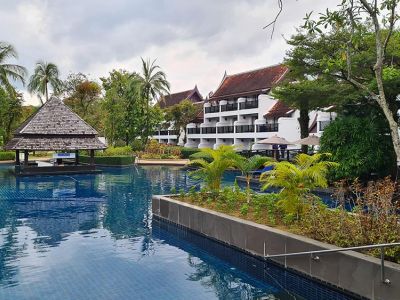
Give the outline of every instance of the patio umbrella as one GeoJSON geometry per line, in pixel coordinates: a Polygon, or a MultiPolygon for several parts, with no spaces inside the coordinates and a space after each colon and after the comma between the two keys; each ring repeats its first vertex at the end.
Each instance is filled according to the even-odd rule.
{"type": "Polygon", "coordinates": [[[294,144],[288,141],[284,138],[280,137],[276,135],[275,135],[271,137],[257,142],[257,143],[262,144],[280,145],[289,145],[294,144]]]}
{"type": "Polygon", "coordinates": [[[318,136],[314,135],[311,135],[307,137],[299,140],[295,142],[293,142],[293,144],[304,145],[311,145],[315,146],[320,145],[320,138],[318,136]]]}

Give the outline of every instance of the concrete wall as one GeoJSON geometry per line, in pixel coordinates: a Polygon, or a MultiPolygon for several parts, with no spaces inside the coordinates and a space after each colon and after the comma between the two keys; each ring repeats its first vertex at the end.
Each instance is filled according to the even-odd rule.
{"type": "MultiPolygon", "coordinates": [[[[265,257],[267,255],[338,248],[334,246],[270,227],[239,219],[231,216],[177,201],[163,196],[153,196],[152,209],[154,215],[185,227],[206,236],[235,247],[257,256],[265,257]]],[[[400,265],[385,261],[385,277],[391,281],[390,286],[381,282],[380,260],[375,258],[352,251],[327,254],[319,254],[320,259],[316,261],[309,256],[301,256],[273,259],[278,263],[314,278],[355,294],[371,299],[380,299],[385,300],[400,299],[400,265]]]]}

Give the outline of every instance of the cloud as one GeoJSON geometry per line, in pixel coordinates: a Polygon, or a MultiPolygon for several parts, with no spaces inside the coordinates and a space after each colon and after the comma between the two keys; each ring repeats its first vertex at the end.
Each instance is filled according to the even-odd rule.
{"type": "MultiPolygon", "coordinates": [[[[2,39],[14,45],[19,53],[18,63],[24,65],[32,72],[35,61],[42,59],[57,63],[64,78],[71,72],[80,72],[87,73],[96,78],[105,75],[114,68],[122,68],[130,70],[140,70],[140,57],[156,58],[159,65],[165,70],[174,91],[191,88],[197,83],[200,90],[205,94],[217,87],[225,70],[229,73],[238,72],[281,62],[287,49],[283,35],[288,38],[302,22],[306,12],[313,11],[322,11],[335,5],[338,1],[292,0],[284,1],[284,10],[277,23],[274,37],[270,38],[270,31],[261,28],[274,18],[278,9],[277,0],[204,0],[200,1],[170,0],[149,1],[143,0],[116,0],[110,1],[87,0],[83,1],[73,0],[68,1],[56,0],[15,0],[2,3],[0,14],[0,35],[2,39]]],[[[33,97],[26,97],[26,103],[34,103],[33,97]]]]}

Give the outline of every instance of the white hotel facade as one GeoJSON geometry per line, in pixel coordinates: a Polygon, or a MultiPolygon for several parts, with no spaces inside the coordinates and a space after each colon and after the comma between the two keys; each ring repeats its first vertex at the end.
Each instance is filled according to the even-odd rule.
{"type": "MultiPolygon", "coordinates": [[[[284,138],[291,142],[300,139],[300,129],[298,120],[299,111],[291,108],[270,96],[271,89],[282,81],[288,72],[288,68],[280,64],[268,67],[231,75],[225,74],[218,88],[203,104],[203,110],[204,116],[202,121],[188,124],[186,129],[187,139],[185,147],[202,148],[216,148],[220,145],[233,145],[239,150],[258,150],[271,148],[271,146],[256,143],[261,140],[276,135],[284,138]]],[[[317,111],[311,111],[309,127],[310,132],[319,136],[322,134],[324,127],[336,117],[336,113],[330,112],[328,107],[317,111]]],[[[299,148],[294,145],[287,148],[299,148]]]]}

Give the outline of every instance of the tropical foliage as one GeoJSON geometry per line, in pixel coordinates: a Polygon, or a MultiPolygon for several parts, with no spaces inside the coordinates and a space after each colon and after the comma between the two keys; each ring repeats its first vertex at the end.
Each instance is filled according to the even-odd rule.
{"type": "Polygon", "coordinates": [[[8,62],[8,59],[17,58],[18,56],[17,52],[12,45],[5,42],[0,41],[0,87],[4,88],[11,96],[15,95],[15,89],[9,80],[15,81],[19,81],[23,83],[25,82],[25,77],[27,72],[24,67],[16,64],[12,64],[8,62]]]}
{"type": "Polygon", "coordinates": [[[250,201],[250,184],[252,176],[252,172],[258,169],[266,163],[268,162],[272,162],[272,158],[260,156],[261,155],[256,155],[248,158],[246,158],[242,156],[238,156],[236,161],[235,162],[235,167],[239,169],[246,180],[246,191],[248,192],[247,199],[248,204],[250,201]]]}
{"type": "Polygon", "coordinates": [[[224,172],[229,169],[234,167],[238,159],[238,155],[235,151],[233,146],[221,145],[216,149],[204,148],[199,152],[193,155],[195,159],[191,161],[191,165],[198,167],[195,171],[190,172],[190,176],[196,179],[201,180],[204,182],[207,189],[214,193],[218,193],[221,187],[221,183],[224,172]],[[211,158],[209,160],[205,158],[211,158]]]}
{"type": "Polygon", "coordinates": [[[325,159],[331,155],[318,153],[313,155],[302,154],[296,156],[293,164],[287,161],[275,162],[266,163],[274,167],[272,171],[261,175],[260,181],[264,183],[263,189],[276,188],[280,189],[278,205],[288,214],[293,216],[298,219],[301,216],[304,204],[312,202],[315,198],[311,191],[316,188],[326,188],[328,185],[327,177],[329,169],[337,166],[337,163],[325,159]]]}
{"type": "Polygon", "coordinates": [[[40,60],[36,64],[33,75],[30,78],[28,86],[28,91],[32,93],[37,93],[42,104],[49,99],[49,84],[52,89],[53,93],[55,94],[59,93],[62,89],[62,82],[59,78],[59,72],[58,68],[55,64],[51,62],[47,62],[40,60]],[[45,100],[41,99],[45,96],[45,100]]]}
{"type": "Polygon", "coordinates": [[[142,60],[142,75],[122,70],[113,70],[107,78],[101,78],[102,84],[105,91],[105,96],[102,105],[105,116],[105,135],[113,146],[119,141],[123,141],[127,145],[133,145],[139,138],[142,149],[147,143],[148,137],[152,135],[163,119],[163,114],[158,106],[153,104],[156,97],[160,97],[169,90],[169,84],[166,80],[166,76],[154,62],[146,61],[142,60]]]}

